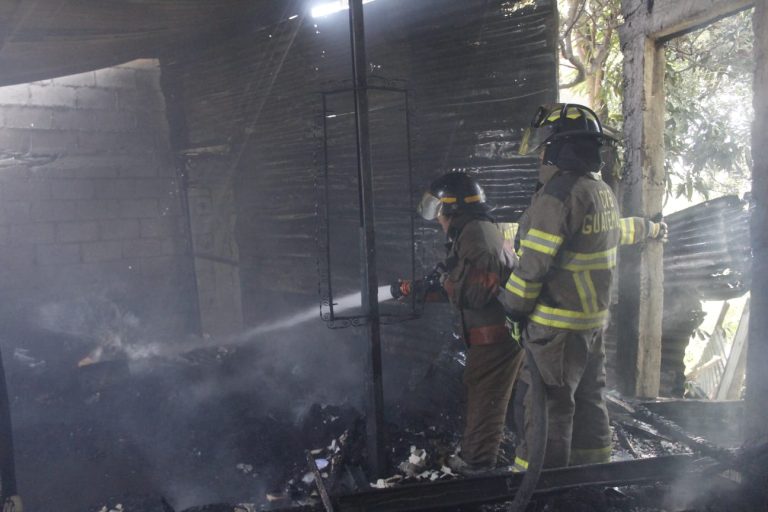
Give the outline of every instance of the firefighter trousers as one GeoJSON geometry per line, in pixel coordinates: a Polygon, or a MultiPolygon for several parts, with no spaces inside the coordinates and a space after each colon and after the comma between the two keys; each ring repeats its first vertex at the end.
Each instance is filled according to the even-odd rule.
{"type": "Polygon", "coordinates": [[[514,384],[521,365],[524,352],[516,342],[510,340],[486,345],[471,345],[468,351],[467,362],[463,378],[467,393],[465,428],[461,443],[461,456],[468,464],[480,468],[494,468],[506,421],[507,411],[514,384]]]}
{"type": "MultiPolygon", "coordinates": [[[[583,331],[562,330],[530,323],[525,329],[524,340],[538,367],[544,382],[547,396],[548,426],[547,448],[544,463],[544,468],[604,462],[610,461],[611,441],[608,413],[603,396],[605,385],[605,356],[602,337],[602,329],[583,331]]],[[[531,396],[529,392],[530,375],[526,364],[521,373],[521,379],[524,384],[519,387],[515,397],[516,421],[520,416],[519,406],[521,405],[525,438],[529,439],[535,427],[530,421],[531,396]]],[[[527,469],[528,457],[526,442],[522,441],[516,451],[515,466],[519,469],[527,469]]]]}

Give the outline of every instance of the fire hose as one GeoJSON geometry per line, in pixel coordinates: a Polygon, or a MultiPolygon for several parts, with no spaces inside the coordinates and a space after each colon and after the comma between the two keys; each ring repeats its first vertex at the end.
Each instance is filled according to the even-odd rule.
{"type": "Polygon", "coordinates": [[[507,510],[509,512],[524,512],[537,486],[543,467],[548,435],[548,415],[545,385],[537,365],[530,351],[526,347],[526,364],[529,370],[531,403],[530,420],[533,427],[530,439],[526,439],[528,450],[528,466],[520,486],[507,510]]]}

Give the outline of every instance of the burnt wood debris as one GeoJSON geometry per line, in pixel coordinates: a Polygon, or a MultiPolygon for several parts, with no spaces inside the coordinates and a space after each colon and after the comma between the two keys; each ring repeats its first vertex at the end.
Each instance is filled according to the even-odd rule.
{"type": "MultiPolygon", "coordinates": [[[[415,194],[441,172],[468,171],[482,183],[497,222],[516,223],[536,189],[538,160],[518,155],[522,132],[535,106],[558,100],[558,1],[544,0],[115,0],[108,2],[0,1],[0,407],[0,494],[22,496],[27,510],[67,512],[284,512],[509,511],[521,498],[525,475],[512,470],[519,433],[510,407],[496,471],[462,478],[448,467],[463,425],[462,376],[467,354],[449,309],[380,301],[379,288],[399,277],[424,276],[444,252],[442,233],[414,217],[415,194]],[[328,2],[337,12],[315,18],[311,10],[328,2]]],[[[768,510],[768,314],[768,208],[768,0],[622,0],[621,44],[624,55],[624,132],[627,166],[616,191],[626,216],[659,214],[664,196],[664,41],[730,14],[753,8],[755,40],[753,191],[745,197],[721,196],[668,216],[669,242],[621,251],[621,271],[605,336],[613,462],[543,470],[531,487],[530,512],[719,512],[768,510]],[[704,302],[741,298],[751,292],[730,356],[714,341],[709,348],[714,361],[694,387],[684,373],[685,346],[704,321],[704,302]]]]}

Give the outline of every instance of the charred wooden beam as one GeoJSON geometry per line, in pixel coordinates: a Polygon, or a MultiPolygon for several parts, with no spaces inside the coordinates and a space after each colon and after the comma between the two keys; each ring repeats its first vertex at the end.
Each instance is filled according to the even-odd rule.
{"type": "MultiPolygon", "coordinates": [[[[344,512],[385,512],[396,511],[441,510],[453,507],[505,501],[513,498],[523,479],[524,473],[505,473],[497,475],[399,487],[337,497],[337,510],[344,512]]],[[[534,495],[546,495],[586,486],[616,486],[677,479],[682,473],[694,469],[700,463],[687,454],[654,458],[543,470],[534,495]]]]}
{"type": "Polygon", "coordinates": [[[313,475],[315,480],[315,484],[326,512],[334,512],[334,507],[326,487],[319,469],[313,455],[307,450],[306,457],[309,468],[313,475]]]}

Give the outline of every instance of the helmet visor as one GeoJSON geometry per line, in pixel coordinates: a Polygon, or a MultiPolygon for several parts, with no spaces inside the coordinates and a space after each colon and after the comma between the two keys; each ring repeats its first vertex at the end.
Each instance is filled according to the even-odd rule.
{"type": "Polygon", "coordinates": [[[555,132],[555,126],[551,124],[536,127],[530,126],[525,130],[519,150],[519,154],[524,156],[532,154],[539,150],[542,146],[555,132]]]}
{"type": "Polygon", "coordinates": [[[425,192],[417,208],[419,215],[426,220],[433,220],[437,218],[441,205],[441,201],[429,192],[425,192]]]}

